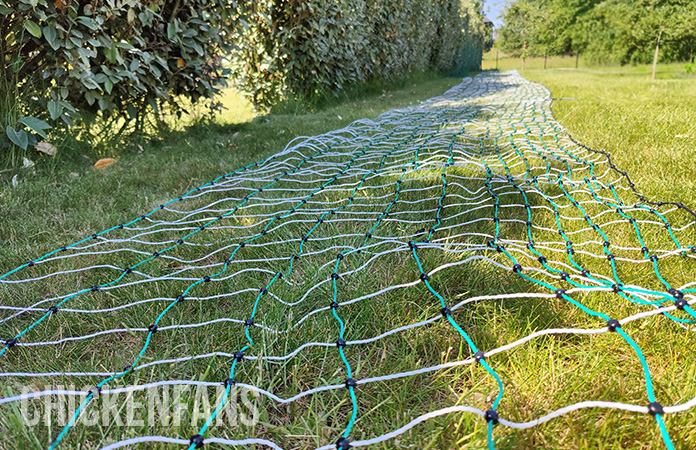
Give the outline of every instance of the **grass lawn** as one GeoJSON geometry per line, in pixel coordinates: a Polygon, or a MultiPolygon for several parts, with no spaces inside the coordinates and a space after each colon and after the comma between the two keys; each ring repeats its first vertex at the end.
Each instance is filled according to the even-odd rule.
{"type": "MultiPolygon", "coordinates": [[[[112,151],[119,163],[101,172],[92,169],[94,154],[23,179],[17,187],[0,186],[0,274],[58,247],[133,218],[218,176],[278,152],[294,137],[315,135],[442,93],[461,80],[434,76],[391,91],[347,101],[313,113],[258,115],[231,91],[224,100],[231,108],[214,124],[176,132],[142,148],[112,151]]],[[[538,61],[529,61],[523,75],[548,87],[556,100],[552,108],[556,118],[580,143],[611,152],[615,165],[629,173],[638,190],[650,199],[681,201],[694,209],[696,198],[696,76],[686,76],[682,65],[661,66],[657,81],[651,83],[649,67],[593,68],[565,69],[557,66],[575,61],[558,61],[545,71],[538,61]]],[[[548,337],[492,359],[511,390],[501,408],[507,417],[523,421],[571,403],[591,398],[640,403],[645,395],[641,370],[631,349],[613,335],[592,337],[548,337]]],[[[395,428],[419,412],[462,403],[486,409],[496,392],[496,385],[479,367],[469,366],[388,383],[361,392],[363,417],[356,427],[375,436],[395,428]]],[[[567,449],[664,449],[652,417],[612,410],[582,410],[524,431],[496,427],[496,449],[562,448],[567,449]]],[[[675,404],[696,395],[695,336],[658,316],[632,326],[631,333],[645,351],[656,381],[658,395],[664,404],[675,404]]],[[[338,396],[306,400],[286,407],[266,402],[257,428],[216,429],[213,434],[239,438],[258,434],[284,444],[283,436],[292,435],[295,448],[324,444],[346,424],[347,399],[338,396]]],[[[519,299],[498,304],[482,303],[460,313],[474,340],[491,349],[545,327],[598,326],[577,313],[571,313],[557,304],[544,305],[519,299]]],[[[0,358],[0,371],[79,370],[87,366],[113,370],[140,347],[140,335],[131,333],[121,337],[14,352],[0,358]]],[[[356,358],[359,377],[387,361],[391,372],[469,357],[469,351],[455,332],[438,322],[435,334],[417,331],[375,346],[356,358]]],[[[478,417],[462,414],[437,418],[375,448],[486,448],[486,424],[478,417]]],[[[336,365],[335,371],[324,364],[336,364],[336,357],[321,350],[301,361],[258,365],[254,377],[270,376],[277,391],[290,394],[320,384],[341,383],[344,368],[336,365]]],[[[426,289],[418,289],[389,304],[352,305],[346,309],[352,329],[370,335],[430,316],[422,300],[426,289]]],[[[214,327],[157,334],[158,359],[239,347],[239,328],[214,327]]],[[[464,273],[449,269],[437,280],[452,298],[534,289],[510,275],[492,271],[483,264],[480,271],[464,273]]],[[[197,430],[172,424],[121,429],[80,426],[60,448],[99,448],[113,438],[156,434],[186,438],[197,430]]],[[[44,448],[61,427],[22,427],[14,405],[0,405],[0,425],[7,448],[44,448]]],[[[131,375],[124,383],[140,384],[167,378],[221,380],[230,361],[215,357],[200,364],[189,363],[131,375]]],[[[23,305],[72,288],[48,278],[37,293],[0,289],[1,304],[23,305]]],[[[696,426],[693,411],[665,417],[674,441],[687,448],[696,448],[696,426]]],[[[104,329],[103,319],[90,317],[71,320],[65,315],[47,325],[52,333],[65,337],[104,329]]],[[[177,311],[174,322],[200,322],[214,315],[232,315],[241,306],[229,300],[210,310],[195,304],[177,311]]],[[[377,277],[384,277],[400,283],[411,278],[413,268],[387,258],[377,277]]],[[[287,345],[289,349],[310,340],[326,341],[325,329],[335,325],[318,321],[287,345]]],[[[584,300],[618,316],[630,315],[631,308],[612,302],[613,296],[596,294],[584,300]]],[[[137,327],[157,309],[144,306],[128,318],[109,316],[110,326],[137,327]]],[[[694,265],[685,263],[665,268],[664,276],[694,281],[694,265]]],[[[2,397],[17,394],[25,380],[14,379],[1,383],[2,397]]],[[[51,378],[52,383],[91,385],[93,378],[51,378]]],[[[0,324],[1,337],[13,334],[27,320],[0,324]]],[[[156,289],[133,293],[137,296],[173,295],[156,289]]],[[[645,273],[635,270],[620,275],[635,282],[645,273]]],[[[519,61],[505,59],[503,68],[515,68],[519,61]]],[[[483,68],[490,68],[495,55],[488,54],[483,68]]],[[[50,380],[34,380],[35,386],[43,386],[50,380]]],[[[215,288],[202,288],[212,295],[215,288]]]]}

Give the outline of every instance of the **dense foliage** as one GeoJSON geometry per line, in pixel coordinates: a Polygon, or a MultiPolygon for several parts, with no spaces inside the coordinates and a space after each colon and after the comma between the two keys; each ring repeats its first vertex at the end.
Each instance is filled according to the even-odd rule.
{"type": "Polygon", "coordinates": [[[233,68],[240,87],[247,91],[256,105],[271,105],[286,95],[305,99],[334,94],[348,86],[367,82],[376,79],[394,79],[415,71],[431,70],[444,71],[476,69],[480,67],[484,33],[482,21],[473,4],[467,1],[457,0],[264,0],[246,3],[243,7],[243,35],[239,42],[240,48],[233,61],[233,68]]]}
{"type": "Polygon", "coordinates": [[[589,60],[597,62],[646,63],[652,60],[658,39],[660,39],[660,61],[693,61],[696,44],[696,3],[692,0],[515,0],[508,5],[504,15],[505,23],[499,33],[499,47],[514,55],[542,55],[547,51],[551,54],[562,54],[583,51],[589,60]]]}
{"type": "Polygon", "coordinates": [[[233,2],[222,0],[150,0],[146,1],[126,0],[0,0],[0,87],[3,91],[0,107],[0,122],[5,136],[15,144],[25,149],[36,142],[36,137],[45,137],[45,130],[62,123],[70,126],[76,121],[89,124],[95,117],[121,119],[123,126],[141,123],[147,109],[157,111],[164,105],[176,113],[181,107],[180,101],[214,97],[226,72],[222,58],[232,50],[235,6],[233,2]]]}
{"type": "Polygon", "coordinates": [[[415,71],[459,71],[480,67],[484,30],[477,4],[464,0],[269,0],[252,1],[207,0],[0,0],[0,159],[4,159],[5,150],[27,149],[34,145],[38,151],[53,153],[56,148],[44,143],[57,128],[76,125],[86,136],[94,136],[93,123],[108,137],[129,130],[142,130],[144,119],[159,121],[163,114],[181,114],[185,107],[200,100],[215,108],[214,98],[230,74],[257,106],[268,106],[289,97],[306,100],[336,93],[345,88],[374,80],[391,80],[415,71]]]}

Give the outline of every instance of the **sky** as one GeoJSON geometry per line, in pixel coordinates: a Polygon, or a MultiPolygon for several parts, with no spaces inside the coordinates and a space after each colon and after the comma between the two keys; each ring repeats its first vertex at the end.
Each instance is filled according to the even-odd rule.
{"type": "Polygon", "coordinates": [[[483,8],[485,15],[495,24],[495,28],[499,28],[503,23],[502,19],[499,17],[503,11],[508,0],[484,0],[484,8],[483,8]]]}

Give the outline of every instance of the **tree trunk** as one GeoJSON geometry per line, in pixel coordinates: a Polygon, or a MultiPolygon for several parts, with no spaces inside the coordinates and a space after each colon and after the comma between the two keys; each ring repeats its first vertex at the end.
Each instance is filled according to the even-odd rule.
{"type": "Polygon", "coordinates": [[[653,82],[655,80],[657,63],[658,61],[660,39],[661,41],[662,30],[660,30],[657,41],[654,57],[652,71],[652,78],[653,82]]]}

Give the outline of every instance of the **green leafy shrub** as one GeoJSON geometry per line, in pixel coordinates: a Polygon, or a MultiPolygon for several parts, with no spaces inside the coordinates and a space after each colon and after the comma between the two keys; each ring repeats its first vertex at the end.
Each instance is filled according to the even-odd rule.
{"type": "Polygon", "coordinates": [[[240,48],[233,57],[233,70],[239,86],[248,93],[255,104],[262,106],[272,105],[285,96],[309,99],[336,94],[347,87],[374,80],[395,79],[414,71],[460,71],[478,69],[480,65],[485,31],[480,17],[470,2],[457,0],[263,0],[240,4],[241,28],[240,48]]]}
{"type": "Polygon", "coordinates": [[[4,91],[0,100],[0,121],[5,139],[0,139],[0,151],[13,143],[24,149],[33,144],[52,126],[71,126],[77,122],[87,126],[97,118],[117,122],[122,131],[129,127],[141,130],[147,111],[159,112],[163,108],[181,114],[182,102],[212,98],[224,83],[227,70],[223,65],[223,57],[231,52],[235,39],[236,4],[232,1],[218,0],[90,0],[0,0],[0,87],[4,91]]]}

